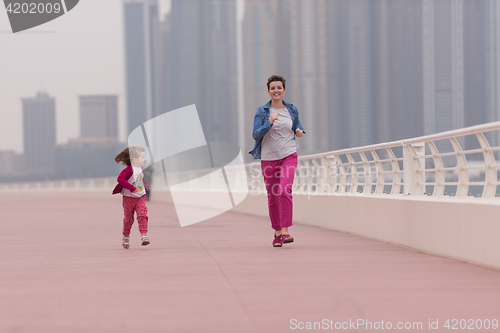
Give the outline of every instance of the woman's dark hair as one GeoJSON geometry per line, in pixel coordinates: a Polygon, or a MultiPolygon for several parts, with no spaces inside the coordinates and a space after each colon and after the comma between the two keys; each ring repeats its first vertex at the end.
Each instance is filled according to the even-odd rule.
{"type": "Polygon", "coordinates": [[[132,146],[128,146],[121,151],[114,159],[116,163],[121,163],[125,165],[131,165],[131,159],[139,157],[139,153],[141,152],[145,152],[145,151],[144,147],[131,145],[132,146]]]}
{"type": "Polygon", "coordinates": [[[284,89],[286,81],[284,77],[277,75],[272,75],[272,76],[268,78],[267,85],[268,91],[270,88],[270,84],[271,82],[275,82],[277,81],[282,82],[283,86],[284,89]]]}

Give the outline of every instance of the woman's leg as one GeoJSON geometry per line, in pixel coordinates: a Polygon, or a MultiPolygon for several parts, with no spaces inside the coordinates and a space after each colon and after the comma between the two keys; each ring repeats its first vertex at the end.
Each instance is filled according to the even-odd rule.
{"type": "Polygon", "coordinates": [[[279,196],[281,192],[280,187],[280,181],[279,174],[280,170],[279,163],[281,161],[261,161],[261,166],[267,193],[268,201],[269,214],[271,221],[272,227],[277,233],[279,235],[281,234],[280,211],[279,196]]]}
{"type": "MultiPolygon", "coordinates": [[[[280,181],[281,194],[279,198],[280,214],[281,228],[287,228],[293,225],[292,221],[293,217],[293,207],[292,188],[295,174],[297,166],[297,153],[293,153],[295,154],[290,155],[283,159],[281,164],[282,170],[280,181]]],[[[283,233],[287,234],[289,229],[285,229],[283,233]]]]}

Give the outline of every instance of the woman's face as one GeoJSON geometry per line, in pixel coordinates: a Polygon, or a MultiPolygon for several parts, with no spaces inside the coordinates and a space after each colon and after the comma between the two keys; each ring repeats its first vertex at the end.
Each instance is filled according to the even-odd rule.
{"type": "Polygon", "coordinates": [[[279,101],[283,100],[283,95],[285,94],[286,90],[283,86],[282,82],[280,81],[274,81],[270,83],[268,93],[271,96],[272,100],[279,101]]]}

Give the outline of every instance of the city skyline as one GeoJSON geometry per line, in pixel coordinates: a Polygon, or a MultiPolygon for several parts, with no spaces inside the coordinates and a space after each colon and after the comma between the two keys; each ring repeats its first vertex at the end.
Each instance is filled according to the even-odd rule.
{"type": "MultiPolygon", "coordinates": [[[[56,144],[64,144],[80,135],[79,95],[100,95],[107,94],[118,95],[119,129],[119,138],[124,142],[126,138],[125,127],[125,66],[123,36],[122,0],[86,0],[79,3],[78,7],[62,17],[24,32],[12,34],[6,11],[0,8],[0,44],[2,48],[0,55],[1,70],[0,75],[0,116],[8,121],[0,122],[0,151],[13,150],[18,153],[23,152],[22,113],[21,99],[33,96],[40,91],[45,91],[56,99],[56,144]]],[[[170,0],[158,0],[162,16],[170,10],[170,0]]]]}
{"type": "MultiPolygon", "coordinates": [[[[193,103],[198,104],[200,115],[210,139],[242,143],[241,124],[243,120],[243,151],[251,146],[251,126],[254,108],[266,102],[265,79],[271,74],[283,74],[287,79],[288,101],[297,105],[309,139],[302,142],[301,152],[308,153],[358,146],[433,133],[499,119],[497,86],[499,81],[497,41],[498,31],[497,3],[487,0],[473,2],[468,0],[451,1],[413,0],[402,3],[389,0],[327,1],[276,0],[272,1],[246,0],[241,39],[243,45],[244,101],[238,95],[241,84],[238,75],[236,32],[238,15],[237,0],[213,0],[210,4],[197,0],[173,1],[174,13],[159,11],[156,0],[122,0],[118,2],[120,17],[116,22],[122,37],[121,49],[111,61],[101,60],[112,70],[115,84],[105,83],[112,76],[107,73],[94,74],[97,56],[92,52],[84,59],[89,78],[67,75],[65,85],[77,95],[118,95],[119,139],[123,141],[130,130],[156,115],[193,103]],[[150,79],[148,85],[129,73],[138,66],[128,61],[146,53],[131,53],[146,47],[128,43],[132,40],[126,22],[135,22],[126,10],[127,4],[140,5],[147,3],[155,7],[144,27],[150,28],[149,48],[150,66],[143,76],[150,79]],[[149,91],[146,104],[137,106],[146,113],[134,121],[127,110],[134,104],[130,92],[136,94],[142,86],[149,91]],[[223,135],[222,123],[232,132],[223,135]],[[81,81],[85,81],[87,88],[76,88],[81,81]],[[473,53],[470,46],[480,46],[473,53]],[[194,55],[201,56],[199,60],[192,61],[194,55]],[[108,87],[105,92],[98,84],[108,87]],[[210,24],[203,23],[204,16],[210,24]]],[[[80,122],[67,105],[72,96],[48,87],[36,89],[17,98],[18,104],[21,98],[45,91],[56,99],[57,143],[61,144],[79,136],[80,122]]],[[[0,127],[0,150],[20,150],[20,115],[6,110],[15,108],[8,106],[1,111],[9,117],[9,128],[18,128],[17,132],[7,137],[0,127]]],[[[42,51],[38,65],[50,68],[56,77],[63,76],[58,66],[46,62],[42,51]]],[[[51,33],[45,31],[20,37],[32,40],[36,37],[47,40],[61,32],[51,33]]],[[[59,58],[58,64],[71,63],[71,53],[59,58]]],[[[14,85],[23,81],[13,74],[14,85]]],[[[78,105],[77,97],[71,103],[78,105]]]]}

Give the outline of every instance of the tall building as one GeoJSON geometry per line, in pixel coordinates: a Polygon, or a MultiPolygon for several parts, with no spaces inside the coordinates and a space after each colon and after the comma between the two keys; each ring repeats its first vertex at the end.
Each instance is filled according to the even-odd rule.
{"type": "Polygon", "coordinates": [[[116,175],[121,167],[114,162],[114,158],[118,152],[122,150],[125,144],[118,142],[118,113],[117,102],[118,96],[114,95],[89,95],[85,96],[80,96],[80,118],[81,134],[80,138],[70,140],[68,143],[56,145],[55,150],[56,172],[55,179],[72,179],[96,177],[107,177],[116,175]]]}
{"type": "Polygon", "coordinates": [[[376,67],[375,47],[372,39],[374,34],[373,27],[373,11],[376,7],[374,1],[364,0],[335,0],[326,2],[326,24],[328,33],[324,38],[326,42],[327,63],[315,69],[318,71],[325,71],[327,84],[318,84],[314,87],[327,86],[326,92],[321,94],[327,97],[326,103],[327,115],[316,116],[318,122],[324,122],[328,124],[330,150],[366,145],[374,142],[374,126],[376,125],[374,116],[376,108],[373,80],[375,76],[374,71],[376,67]]]}
{"type": "Polygon", "coordinates": [[[22,98],[23,116],[24,152],[26,172],[33,174],[38,174],[42,176],[52,175],[54,172],[54,150],[56,142],[55,98],[50,97],[46,92],[38,92],[35,98],[22,98]]]}
{"type": "Polygon", "coordinates": [[[256,108],[270,100],[266,86],[267,78],[274,74],[281,75],[287,80],[284,100],[297,106],[301,121],[307,134],[301,141],[300,153],[311,153],[329,150],[329,138],[332,131],[328,123],[330,109],[328,105],[327,72],[327,5],[328,1],[322,0],[307,1],[293,0],[275,0],[271,1],[255,0],[246,0],[245,5],[245,15],[243,23],[243,46],[245,106],[245,120],[249,150],[253,147],[253,142],[251,133],[254,115],[256,108]]]}
{"type": "Polygon", "coordinates": [[[344,0],[331,0],[326,2],[326,12],[328,13],[326,21],[327,33],[325,39],[327,51],[327,68],[326,66],[327,80],[328,110],[329,114],[328,120],[329,134],[329,150],[338,150],[344,148],[350,147],[348,136],[347,120],[349,116],[345,97],[347,94],[347,86],[344,79],[347,72],[344,65],[344,58],[345,56],[343,40],[346,29],[346,19],[344,15],[346,5],[344,0]]]}
{"type": "Polygon", "coordinates": [[[374,110],[374,132],[375,142],[385,142],[393,140],[393,129],[390,125],[391,117],[391,97],[392,93],[391,86],[391,74],[395,74],[391,65],[390,56],[391,52],[390,47],[392,45],[390,37],[391,29],[396,28],[391,20],[390,13],[390,6],[395,3],[388,0],[381,0],[373,6],[372,31],[374,50],[372,55],[374,72],[372,79],[372,85],[374,102],[373,106],[374,110]]]}
{"type": "Polygon", "coordinates": [[[114,158],[126,145],[119,142],[114,138],[100,138],[87,137],[70,140],[68,143],[57,145],[55,149],[56,172],[55,179],[74,179],[98,177],[115,177],[124,167],[114,162],[114,158]]]}
{"type": "MultiPolygon", "coordinates": [[[[486,111],[488,103],[487,96],[489,92],[487,81],[491,68],[487,68],[487,59],[488,31],[486,27],[488,26],[489,9],[484,0],[464,0],[464,35],[464,126],[467,127],[484,123],[490,121],[486,111]]],[[[476,138],[470,136],[465,138],[465,149],[479,148],[479,144],[476,138]]]]}
{"type": "Polygon", "coordinates": [[[89,95],[87,96],[80,96],[80,120],[81,138],[114,138],[118,139],[118,104],[116,95],[89,95]]]}
{"type": "Polygon", "coordinates": [[[172,0],[171,4],[170,21],[169,56],[170,62],[170,108],[174,109],[190,105],[195,103],[207,141],[221,141],[238,143],[238,102],[237,71],[236,0],[172,0]]]}
{"type": "MultiPolygon", "coordinates": [[[[278,38],[274,37],[277,35],[277,19],[278,13],[277,9],[279,0],[246,0],[245,5],[244,18],[242,24],[243,72],[244,96],[244,139],[245,147],[241,147],[245,153],[250,151],[253,147],[254,143],[252,136],[253,122],[256,109],[270,100],[267,90],[267,78],[274,74],[282,75],[286,78],[287,74],[279,71],[278,66],[279,60],[285,60],[290,58],[283,55],[287,52],[279,52],[283,57],[278,60],[277,53],[277,49],[288,50],[287,43],[289,39],[281,35],[289,29],[283,28],[278,38]],[[284,44],[276,48],[276,44],[284,40],[284,44]]],[[[248,161],[252,159],[250,155],[244,154],[248,161]]],[[[288,95],[285,95],[285,100],[289,100],[288,95]]],[[[287,12],[286,8],[282,8],[283,12],[287,12]]]]}
{"type": "Polygon", "coordinates": [[[346,102],[348,112],[347,123],[349,143],[349,147],[363,146],[373,142],[373,114],[372,87],[371,83],[372,75],[372,65],[370,56],[372,52],[371,35],[371,7],[372,3],[368,0],[353,0],[345,3],[346,26],[346,30],[343,42],[343,46],[346,71],[344,78],[347,87],[346,102]]]}
{"type": "MultiPolygon", "coordinates": [[[[243,40],[245,108],[245,123],[252,123],[255,108],[268,99],[265,89],[265,79],[272,74],[282,74],[288,79],[286,100],[298,105],[302,121],[308,134],[302,145],[302,152],[326,151],[421,136],[500,119],[500,3],[496,0],[308,0],[246,0],[243,27],[243,40]]],[[[451,145],[445,141],[436,143],[439,150],[451,150],[451,145]]],[[[487,138],[500,142],[500,134],[493,133],[487,138]]],[[[249,126],[247,137],[251,138],[251,126],[249,126]]]]}
{"type": "MultiPolygon", "coordinates": [[[[423,0],[423,20],[424,32],[423,37],[424,65],[423,69],[424,77],[424,134],[430,134],[464,127],[464,11],[463,0],[442,0],[438,1],[423,0]]],[[[451,144],[447,142],[437,142],[437,150],[451,150],[451,144]]]]}
{"type": "Polygon", "coordinates": [[[327,87],[330,137],[329,142],[331,149],[347,148],[401,139],[423,135],[422,91],[423,87],[422,70],[422,4],[420,0],[393,1],[389,0],[333,0],[326,3],[327,21],[327,87]]]}
{"type": "MultiPolygon", "coordinates": [[[[289,8],[289,23],[290,45],[287,55],[280,54],[278,58],[290,57],[290,66],[289,83],[287,87],[288,100],[298,106],[301,121],[307,134],[302,142],[302,153],[315,153],[329,150],[329,146],[328,107],[327,84],[327,70],[326,21],[327,16],[326,7],[326,0],[303,1],[299,0],[291,0],[287,1],[289,8]]],[[[281,48],[276,51],[281,53],[281,48]]]]}
{"type": "Polygon", "coordinates": [[[376,75],[381,81],[385,81],[385,87],[381,89],[377,82],[372,82],[373,88],[377,92],[378,108],[374,114],[374,121],[381,120],[387,125],[384,129],[379,121],[374,142],[384,142],[415,137],[424,135],[423,96],[424,87],[422,74],[423,66],[422,37],[422,0],[407,0],[405,1],[384,1],[380,3],[380,12],[384,12],[378,22],[385,31],[386,36],[381,38],[380,43],[377,43],[376,51],[383,58],[376,67],[376,75]],[[381,21],[387,19],[387,24],[381,21]]]}
{"type": "Polygon", "coordinates": [[[158,0],[123,0],[124,26],[125,62],[126,84],[127,126],[127,135],[135,128],[150,119],[161,113],[160,104],[161,85],[160,68],[159,25],[158,0]]]}
{"type": "Polygon", "coordinates": [[[24,155],[16,152],[12,150],[5,151],[0,151],[0,180],[7,180],[9,176],[14,176],[23,175],[24,171],[24,155]]]}
{"type": "MultiPolygon", "coordinates": [[[[500,120],[500,2],[492,0],[486,0],[484,3],[484,32],[484,53],[485,94],[485,108],[484,117],[486,122],[491,122],[500,120]]],[[[492,145],[500,145],[500,134],[498,131],[487,135],[492,145]]]]}
{"type": "Polygon", "coordinates": [[[173,110],[171,107],[171,88],[170,84],[171,60],[169,56],[170,50],[170,45],[169,41],[171,36],[170,31],[170,14],[165,14],[163,21],[160,22],[160,67],[160,83],[161,87],[160,98],[160,114],[173,110]]]}

